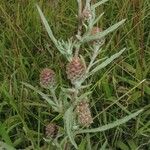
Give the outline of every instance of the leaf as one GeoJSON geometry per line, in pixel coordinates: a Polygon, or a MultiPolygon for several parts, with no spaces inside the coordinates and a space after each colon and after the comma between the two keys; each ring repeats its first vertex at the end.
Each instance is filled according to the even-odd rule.
{"type": "Polygon", "coordinates": [[[91,67],[95,65],[96,65],[102,61],[106,60],[108,57],[103,57],[105,58],[99,59],[94,62],[93,63],[91,67]]]}
{"type": "Polygon", "coordinates": [[[135,141],[131,139],[132,140],[128,140],[127,142],[130,148],[130,150],[134,150],[138,149],[138,146],[137,146],[135,141]]]}
{"type": "Polygon", "coordinates": [[[143,110],[142,108],[141,110],[140,110],[125,117],[121,119],[119,119],[117,120],[112,123],[110,123],[100,127],[92,129],[88,129],[82,130],[77,131],[77,134],[84,133],[92,133],[105,131],[120,125],[127,122],[128,121],[133,118],[140,114],[143,110]]]}
{"type": "Polygon", "coordinates": [[[78,101],[80,101],[84,99],[86,99],[87,96],[93,93],[91,92],[93,91],[88,91],[79,96],[78,101]]]}
{"type": "Polygon", "coordinates": [[[91,6],[91,9],[94,9],[99,6],[108,1],[109,0],[102,0],[98,2],[91,6]]]}
{"type": "Polygon", "coordinates": [[[37,5],[36,5],[39,13],[42,21],[46,29],[46,31],[47,31],[49,36],[55,45],[57,47],[58,47],[57,42],[57,41],[54,36],[50,27],[46,19],[39,6],[37,5]]]}
{"type": "Polygon", "coordinates": [[[109,58],[107,59],[99,65],[92,70],[89,74],[89,76],[93,74],[101,69],[105,67],[109,64],[114,60],[120,56],[125,50],[126,48],[121,49],[123,50],[119,50],[121,51],[113,55],[109,58]]]}
{"type": "Polygon", "coordinates": [[[95,40],[100,39],[104,37],[108,34],[112,32],[124,23],[126,19],[124,19],[119,22],[113,25],[102,32],[98,33],[94,35],[86,36],[88,35],[84,36],[83,37],[80,42],[82,43],[89,42],[95,40]]]}
{"type": "Polygon", "coordinates": [[[73,122],[73,107],[72,106],[69,108],[68,109],[65,113],[64,118],[65,122],[66,130],[67,133],[71,143],[73,144],[76,149],[78,149],[78,147],[74,140],[74,133],[72,132],[73,122]]]}
{"type": "Polygon", "coordinates": [[[0,142],[0,149],[3,150],[16,150],[16,149],[9,145],[1,141],[0,142]]]}
{"type": "Polygon", "coordinates": [[[31,89],[38,93],[38,94],[42,96],[43,100],[44,98],[56,111],[56,104],[45,94],[31,85],[27,83],[22,82],[22,84],[31,89]]]}
{"type": "Polygon", "coordinates": [[[79,145],[78,150],[85,150],[86,148],[86,143],[87,145],[86,140],[85,138],[82,138],[82,140],[80,144],[79,145]]]}
{"type": "Polygon", "coordinates": [[[121,150],[129,150],[129,149],[128,145],[127,145],[121,141],[118,141],[117,144],[117,148],[119,148],[121,150]]]}
{"type": "Polygon", "coordinates": [[[96,24],[101,18],[104,14],[105,13],[101,13],[94,21],[92,24],[92,26],[96,24]]]}
{"type": "MultiPolygon", "coordinates": [[[[4,123],[3,125],[0,121],[0,134],[2,138],[6,143],[6,144],[10,145],[14,145],[13,144],[6,130],[5,129],[4,123]]],[[[1,148],[1,144],[0,142],[0,146],[1,148]]]]}

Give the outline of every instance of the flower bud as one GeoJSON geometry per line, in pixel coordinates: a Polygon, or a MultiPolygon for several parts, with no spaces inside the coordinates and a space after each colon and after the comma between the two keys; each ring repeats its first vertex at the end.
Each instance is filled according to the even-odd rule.
{"type": "Polygon", "coordinates": [[[93,119],[91,115],[91,113],[88,102],[83,101],[79,103],[76,108],[76,112],[78,116],[78,120],[79,124],[83,125],[81,126],[89,127],[91,123],[92,124],[93,123],[93,119]]]}
{"type": "Polygon", "coordinates": [[[55,83],[55,72],[52,70],[48,68],[46,68],[42,70],[40,74],[40,85],[45,88],[53,87],[55,83]]]}
{"type": "Polygon", "coordinates": [[[73,60],[72,58],[71,62],[68,63],[66,67],[67,78],[71,80],[72,84],[75,84],[73,83],[81,79],[85,73],[86,67],[82,60],[78,57],[73,57],[73,60]]]}
{"type": "Polygon", "coordinates": [[[46,137],[48,138],[52,137],[50,138],[55,138],[57,136],[58,132],[58,126],[54,123],[50,123],[46,126],[45,131],[46,137]]]}

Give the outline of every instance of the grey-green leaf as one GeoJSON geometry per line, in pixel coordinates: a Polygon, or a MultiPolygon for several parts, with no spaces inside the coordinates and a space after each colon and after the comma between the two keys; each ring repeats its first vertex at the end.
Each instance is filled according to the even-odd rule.
{"type": "Polygon", "coordinates": [[[91,9],[94,9],[99,6],[108,1],[109,0],[102,0],[98,2],[93,5],[92,5],[91,9]]]}
{"type": "Polygon", "coordinates": [[[89,76],[95,73],[101,69],[105,67],[109,64],[114,60],[120,56],[125,50],[127,48],[124,48],[117,53],[111,56],[111,57],[107,59],[99,65],[92,70],[89,74],[89,76]]]}
{"type": "Polygon", "coordinates": [[[15,148],[1,141],[0,142],[0,149],[3,150],[17,150],[15,148]]]}
{"type": "Polygon", "coordinates": [[[108,34],[112,32],[124,23],[126,19],[124,19],[119,22],[113,25],[102,32],[98,33],[94,35],[88,36],[83,37],[80,42],[82,43],[89,42],[95,40],[100,39],[104,37],[108,34]]]}
{"type": "Polygon", "coordinates": [[[70,109],[69,107],[67,111],[66,111],[64,116],[65,124],[66,131],[70,140],[70,141],[74,146],[77,150],[78,148],[78,147],[74,140],[74,134],[72,130],[73,124],[73,120],[74,122],[73,117],[74,119],[73,114],[73,108],[71,105],[70,109]]]}
{"type": "Polygon", "coordinates": [[[54,36],[50,27],[46,19],[39,6],[37,5],[36,5],[39,13],[42,21],[46,29],[46,31],[47,31],[49,36],[55,45],[57,48],[58,46],[57,45],[57,41],[54,36]]]}
{"type": "Polygon", "coordinates": [[[140,110],[125,117],[121,119],[119,119],[115,121],[112,123],[110,123],[100,127],[92,129],[79,130],[77,133],[77,134],[84,133],[90,133],[101,132],[107,130],[108,130],[115,127],[125,123],[131,119],[135,117],[140,114],[143,110],[142,108],[141,110],[140,110]]]}
{"type": "Polygon", "coordinates": [[[22,82],[22,84],[31,89],[38,93],[38,94],[42,96],[43,100],[44,98],[56,111],[56,104],[45,94],[31,85],[27,83],[22,82]]]}

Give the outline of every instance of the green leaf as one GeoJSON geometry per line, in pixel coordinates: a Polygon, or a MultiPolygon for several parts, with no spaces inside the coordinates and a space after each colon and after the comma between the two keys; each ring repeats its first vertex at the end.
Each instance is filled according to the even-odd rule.
{"type": "Polygon", "coordinates": [[[92,129],[88,129],[82,130],[77,131],[77,134],[84,133],[92,133],[105,131],[120,125],[126,123],[126,122],[140,114],[143,110],[142,108],[141,110],[140,110],[125,117],[121,119],[119,119],[117,120],[112,123],[110,123],[100,127],[92,129]]]}
{"type": "Polygon", "coordinates": [[[13,145],[13,144],[6,130],[5,129],[4,123],[3,125],[0,121],[0,134],[2,138],[7,144],[12,145],[13,145]]]}
{"type": "Polygon", "coordinates": [[[78,148],[78,150],[85,150],[86,148],[87,142],[86,144],[86,139],[84,138],[82,138],[82,140],[78,148]]]}
{"type": "Polygon", "coordinates": [[[92,70],[89,74],[89,76],[93,74],[101,69],[105,67],[109,64],[114,60],[120,56],[125,50],[126,48],[121,49],[123,50],[119,50],[121,51],[113,55],[109,58],[107,59],[99,65],[92,70]]]}
{"type": "Polygon", "coordinates": [[[78,147],[76,143],[75,142],[74,138],[74,134],[72,130],[74,118],[73,115],[73,107],[72,106],[69,108],[68,109],[65,113],[64,118],[66,130],[67,133],[71,143],[73,144],[76,149],[78,149],[78,147]]]}
{"type": "Polygon", "coordinates": [[[135,142],[135,141],[131,139],[132,140],[128,140],[127,142],[130,148],[130,150],[134,150],[138,149],[138,147],[135,142]]]}
{"type": "Polygon", "coordinates": [[[95,40],[100,39],[104,37],[108,34],[112,32],[124,23],[126,19],[123,19],[123,20],[113,25],[102,32],[98,33],[94,35],[88,36],[86,35],[85,37],[84,35],[80,42],[82,43],[89,42],[95,40]]]}
{"type": "Polygon", "coordinates": [[[38,94],[42,96],[42,98],[46,100],[55,110],[57,110],[56,105],[47,95],[42,92],[31,85],[27,83],[22,82],[22,84],[31,89],[38,93],[38,94]]]}
{"type": "Polygon", "coordinates": [[[117,148],[119,148],[121,150],[130,150],[128,146],[129,145],[127,145],[121,141],[118,141],[117,144],[117,148]]]}

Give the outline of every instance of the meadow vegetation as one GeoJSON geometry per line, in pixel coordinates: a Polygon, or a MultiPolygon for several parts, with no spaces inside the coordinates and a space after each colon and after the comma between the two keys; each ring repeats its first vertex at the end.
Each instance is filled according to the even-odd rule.
{"type": "MultiPolygon", "coordinates": [[[[27,150],[34,149],[40,150],[57,149],[71,150],[77,148],[81,150],[150,150],[150,56],[150,0],[110,0],[96,9],[96,14],[104,13],[101,19],[95,24],[104,30],[108,28],[121,20],[126,19],[125,23],[111,33],[106,36],[102,52],[96,57],[99,59],[112,56],[125,47],[126,49],[120,56],[104,68],[92,75],[86,80],[90,85],[86,87],[87,91],[87,95],[83,95],[90,99],[90,107],[93,118],[93,123],[86,129],[77,131],[77,135],[73,139],[70,132],[65,132],[63,114],[53,110],[51,106],[42,97],[36,89],[48,94],[51,92],[40,86],[40,82],[39,75],[43,68],[50,68],[54,70],[56,74],[57,84],[58,91],[71,85],[70,81],[67,79],[66,70],[67,59],[58,51],[55,45],[51,40],[42,22],[36,6],[36,3],[42,11],[54,34],[57,39],[62,39],[75,38],[78,28],[78,18],[77,20],[78,7],[77,0],[2,0],[0,2],[0,149],[5,148],[9,150],[19,149],[23,149],[27,150]],[[59,126],[60,136],[60,140],[47,139],[45,132],[45,127],[49,122],[54,122],[59,126]],[[126,119],[121,122],[116,121],[122,118],[126,119]],[[96,129],[103,126],[106,128],[96,129]],[[129,116],[128,119],[123,117],[129,116]]],[[[90,51],[88,45],[83,45],[79,53],[84,57],[86,63],[89,62],[90,51]]],[[[92,4],[99,1],[93,0],[92,4]]],[[[56,92],[56,97],[60,93],[56,92]]]]}

